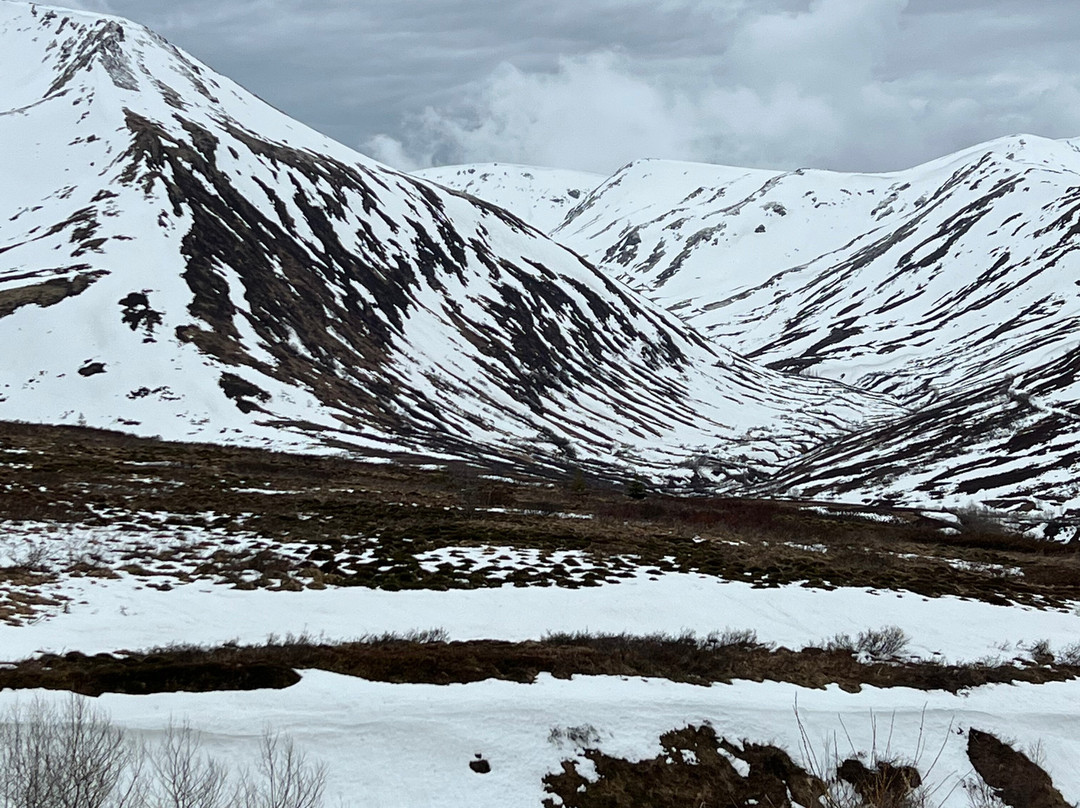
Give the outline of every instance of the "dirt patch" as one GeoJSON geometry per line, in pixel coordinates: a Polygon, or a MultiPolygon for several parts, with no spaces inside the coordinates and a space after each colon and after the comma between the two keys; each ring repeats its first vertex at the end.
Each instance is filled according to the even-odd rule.
{"type": "Polygon", "coordinates": [[[909,799],[912,792],[922,785],[922,776],[915,766],[885,761],[877,761],[874,768],[868,768],[860,759],[850,758],[843,761],[837,768],[836,774],[838,779],[850,785],[861,800],[861,804],[878,808],[914,808],[914,803],[909,799]]]}
{"type": "MultiPolygon", "coordinates": [[[[871,769],[856,755],[822,771],[815,764],[805,768],[795,762],[785,750],[768,744],[738,743],[717,736],[712,727],[707,724],[669,731],[660,737],[661,753],[654,758],[632,761],[607,755],[587,742],[579,745],[579,755],[561,762],[561,770],[544,776],[545,808],[636,808],[647,805],[651,808],[740,808],[808,806],[875,806],[879,808],[911,808],[932,802],[918,768],[900,761],[875,760],[871,769]]],[[[993,736],[973,729],[969,735],[968,754],[981,780],[969,779],[964,786],[972,790],[972,805],[991,805],[998,799],[1012,808],[1069,808],[1043,769],[993,736]]]]}
{"type": "MultiPolygon", "coordinates": [[[[581,774],[578,761],[563,761],[561,772],[547,775],[544,779],[545,791],[551,795],[542,802],[546,808],[627,808],[641,806],[693,806],[697,808],[731,808],[739,806],[764,805],[787,808],[791,807],[794,790],[784,775],[796,777],[800,788],[810,788],[811,792],[824,793],[825,785],[797,767],[788,770],[778,767],[771,769],[751,763],[749,773],[744,777],[729,758],[720,752],[720,740],[710,726],[691,726],[661,735],[662,753],[655,758],[634,762],[609,756],[595,749],[585,749],[582,754],[596,771],[588,777],[581,774]]],[[[787,755],[780,750],[772,750],[788,761],[787,755]]]]}
{"type": "Polygon", "coordinates": [[[967,754],[975,770],[1001,801],[1013,808],[1071,808],[1054,785],[1049,775],[1038,765],[1022,753],[1016,751],[993,735],[971,728],[968,739],[967,754]]]}

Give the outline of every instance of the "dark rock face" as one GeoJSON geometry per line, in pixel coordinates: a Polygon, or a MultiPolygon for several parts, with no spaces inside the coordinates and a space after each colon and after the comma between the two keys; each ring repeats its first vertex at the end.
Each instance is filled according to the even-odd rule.
{"type": "Polygon", "coordinates": [[[122,309],[122,322],[130,327],[132,331],[142,330],[144,335],[143,342],[155,342],[154,331],[161,323],[162,319],[161,313],[152,309],[146,292],[131,292],[118,302],[122,309]]]}
{"type": "Polygon", "coordinates": [[[997,797],[1013,808],[1071,808],[1054,786],[1050,777],[1044,770],[1025,755],[1016,751],[993,735],[976,729],[970,729],[968,739],[967,754],[977,773],[994,791],[997,797]]]}
{"type": "Polygon", "coordinates": [[[65,271],[74,273],[71,278],[55,278],[18,287],[0,290],[0,318],[13,313],[20,307],[33,304],[42,307],[53,306],[68,298],[79,294],[84,291],[93,283],[107,273],[100,271],[89,271],[89,265],[77,265],[65,268],[65,271]]]}
{"type": "Polygon", "coordinates": [[[106,367],[104,363],[100,362],[88,362],[78,369],[79,376],[87,377],[107,372],[106,371],[106,367]]]}
{"type": "MultiPolygon", "coordinates": [[[[646,369],[679,368],[687,360],[673,338],[660,329],[658,341],[640,331],[636,323],[648,318],[619,287],[602,278],[606,297],[578,283],[535,262],[509,263],[481,240],[459,232],[448,218],[442,197],[419,181],[395,178],[406,183],[408,215],[389,217],[382,196],[399,203],[403,188],[390,188],[390,178],[370,169],[266,141],[232,123],[225,130],[258,158],[293,176],[293,198],[284,200],[269,182],[260,182],[267,199],[252,199],[241,194],[217,160],[220,136],[177,115],[187,138],[179,139],[166,127],[129,109],[125,116],[132,140],[122,181],[150,191],[161,185],[176,215],[188,214],[193,222],[182,243],[193,322],[176,330],[179,340],[193,344],[223,363],[245,365],[282,382],[304,386],[327,405],[343,407],[357,426],[370,419],[389,431],[408,433],[419,426],[409,413],[420,415],[425,427],[441,432],[438,403],[417,390],[403,390],[389,369],[402,345],[403,327],[428,289],[448,295],[436,314],[464,333],[494,378],[515,399],[528,403],[534,413],[545,413],[550,393],[594,384],[615,356],[635,342],[646,369]],[[448,294],[448,286],[470,284],[477,262],[486,268],[496,296],[485,298],[485,318],[499,323],[498,332],[448,294]],[[234,318],[245,318],[276,361],[257,360],[241,347],[234,318]],[[237,273],[244,297],[238,301],[220,273],[223,266],[237,273]],[[388,229],[394,239],[378,236],[376,229],[388,229]]],[[[129,295],[124,301],[126,324],[155,326],[148,303],[129,295]]],[[[475,200],[483,216],[532,240],[522,223],[503,210],[475,200]]]]}

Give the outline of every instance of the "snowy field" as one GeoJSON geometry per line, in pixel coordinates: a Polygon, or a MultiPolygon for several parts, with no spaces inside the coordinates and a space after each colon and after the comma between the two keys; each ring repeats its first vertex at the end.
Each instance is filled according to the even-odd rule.
{"type": "Polygon", "coordinates": [[[25,626],[0,625],[0,648],[8,662],[43,651],[92,653],[183,644],[259,643],[271,636],[303,635],[328,641],[354,639],[367,634],[443,628],[452,640],[497,639],[514,641],[539,639],[549,632],[708,633],[712,631],[754,629],[760,640],[795,649],[817,644],[833,635],[899,625],[913,638],[907,651],[920,658],[966,663],[988,658],[1008,660],[1039,639],[1058,650],[1080,639],[1080,607],[1069,610],[1042,610],[1018,606],[1002,606],[950,597],[929,599],[916,594],[845,588],[826,590],[794,586],[765,588],[694,574],[669,573],[660,575],[640,574],[621,583],[575,589],[513,586],[451,591],[414,590],[395,592],[357,587],[299,591],[241,590],[205,583],[179,585],[166,592],[149,588],[128,575],[117,579],[77,578],[67,583],[68,608],[25,626]]]}
{"type": "MultiPolygon", "coordinates": [[[[944,747],[927,778],[933,805],[967,805],[961,782],[973,774],[965,754],[965,732],[970,726],[1001,735],[1020,749],[1042,748],[1044,764],[1068,800],[1080,799],[1080,773],[1073,764],[1080,749],[1080,682],[984,686],[957,694],[865,687],[858,694],[771,682],[700,686],[650,679],[587,675],[561,681],[543,673],[533,685],[494,681],[443,686],[377,683],[311,669],[288,690],[102,696],[94,701],[120,725],[152,742],[169,723],[187,723],[203,733],[208,751],[239,766],[253,759],[260,734],[268,728],[286,733],[328,769],[327,805],[499,807],[541,805],[544,776],[572,758],[588,773],[579,748],[557,730],[588,727],[594,748],[635,761],[660,754],[659,735],[669,730],[709,722],[722,738],[777,744],[801,763],[810,763],[800,737],[800,721],[821,761],[858,752],[920,760],[924,774],[944,747]],[[467,765],[479,754],[492,765],[490,774],[478,775],[467,765]]],[[[1022,657],[1032,642],[1045,638],[1058,649],[1080,638],[1080,610],[1044,611],[961,600],[855,589],[761,588],[689,574],[639,575],[621,583],[576,589],[508,586],[475,590],[389,592],[362,588],[286,591],[242,591],[198,581],[160,592],[131,577],[69,579],[67,610],[43,616],[27,626],[0,626],[0,656],[11,661],[43,651],[111,651],[181,643],[255,642],[292,633],[335,641],[378,632],[443,627],[452,639],[536,639],[553,630],[648,633],[753,628],[761,640],[798,649],[839,633],[899,624],[912,638],[907,654],[952,661],[1022,657]]],[[[0,709],[40,697],[63,702],[65,692],[0,692],[0,709]]]]}
{"type": "MultiPolygon", "coordinates": [[[[327,803],[388,808],[538,806],[544,796],[542,777],[581,751],[552,737],[555,728],[591,726],[603,752],[633,760],[659,755],[658,735],[675,727],[710,722],[718,734],[733,741],[775,742],[801,763],[799,720],[812,741],[814,756],[851,755],[851,749],[918,759],[930,785],[930,805],[966,806],[969,802],[960,782],[971,775],[962,732],[972,726],[1013,740],[1018,748],[1044,748],[1044,764],[1067,800],[1080,800],[1080,774],[1075,765],[1080,726],[1080,682],[1032,686],[993,686],[958,695],[897,689],[845,693],[833,685],[821,691],[768,682],[703,687],[658,680],[581,676],[565,682],[545,675],[531,686],[498,681],[445,686],[374,683],[319,671],[308,671],[301,682],[288,690],[140,696],[104,695],[97,702],[121,725],[152,741],[170,721],[187,722],[204,733],[208,752],[241,764],[253,757],[260,733],[267,726],[289,733],[301,747],[329,767],[327,803]],[[467,766],[478,752],[491,763],[491,773],[479,776],[467,766]]],[[[0,692],[2,707],[36,695],[63,701],[67,694],[0,692]]]]}

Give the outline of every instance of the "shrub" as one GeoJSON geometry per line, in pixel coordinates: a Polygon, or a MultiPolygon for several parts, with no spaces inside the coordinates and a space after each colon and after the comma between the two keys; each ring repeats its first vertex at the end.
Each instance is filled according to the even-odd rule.
{"type": "Polygon", "coordinates": [[[1056,655],[1056,659],[1062,664],[1066,665],[1075,666],[1080,665],[1080,641],[1069,644],[1060,650],[1056,655]]]}
{"type": "Polygon", "coordinates": [[[36,700],[27,708],[16,707],[8,712],[0,725],[0,805],[12,808],[55,806],[66,808],[122,807],[137,804],[140,756],[138,748],[100,712],[88,706],[84,700],[71,698],[63,709],[36,700]]]}
{"type": "Polygon", "coordinates": [[[241,791],[243,808],[316,808],[321,805],[326,776],[325,770],[322,766],[310,764],[289,738],[267,732],[262,737],[257,772],[262,777],[244,776],[241,791]]]}
{"type": "Polygon", "coordinates": [[[831,651],[844,651],[855,654],[865,654],[873,659],[884,660],[897,657],[905,650],[911,639],[902,628],[893,625],[874,630],[870,629],[860,632],[854,640],[849,634],[839,633],[824,642],[824,647],[831,651]]]}
{"type": "Polygon", "coordinates": [[[229,788],[228,773],[224,767],[202,752],[199,735],[187,725],[181,726],[170,725],[162,742],[148,753],[149,768],[155,781],[149,790],[151,804],[165,808],[228,808],[235,793],[229,788]]]}
{"type": "Polygon", "coordinates": [[[225,767],[203,752],[199,734],[187,726],[170,726],[158,745],[142,747],[83,698],[73,697],[59,707],[39,699],[27,705],[16,705],[0,717],[0,808],[230,808],[319,808],[327,776],[323,767],[310,764],[289,738],[268,731],[263,734],[256,768],[233,779],[225,767]]]}
{"type": "Polygon", "coordinates": [[[709,633],[704,640],[698,640],[698,646],[705,650],[714,650],[734,647],[767,649],[773,647],[759,641],[756,631],[752,629],[735,629],[727,628],[722,631],[709,633]]]}
{"type": "Polygon", "coordinates": [[[552,727],[549,733],[548,742],[559,747],[567,745],[583,748],[594,748],[600,742],[601,738],[598,730],[592,724],[584,724],[577,726],[560,727],[556,726],[552,727]]]}
{"type": "Polygon", "coordinates": [[[1048,639],[1041,639],[1031,643],[1028,650],[1032,660],[1039,664],[1047,664],[1051,663],[1055,660],[1055,656],[1051,649],[1051,645],[1048,639]]]}
{"type": "Polygon", "coordinates": [[[800,715],[796,700],[795,715],[799,732],[803,764],[807,772],[822,782],[825,790],[819,803],[823,808],[920,808],[946,803],[948,795],[938,804],[930,799],[945,781],[931,788],[927,780],[939,761],[952,733],[952,726],[946,731],[941,745],[932,761],[924,765],[922,761],[926,748],[922,722],[915,746],[909,757],[897,754],[890,748],[895,726],[890,722],[886,733],[880,732],[877,717],[871,712],[870,719],[872,742],[869,750],[857,751],[845,726],[841,725],[851,748],[851,756],[841,755],[836,737],[826,738],[823,745],[813,743],[800,715]],[[878,739],[883,736],[887,739],[884,750],[879,748],[878,739]]]}

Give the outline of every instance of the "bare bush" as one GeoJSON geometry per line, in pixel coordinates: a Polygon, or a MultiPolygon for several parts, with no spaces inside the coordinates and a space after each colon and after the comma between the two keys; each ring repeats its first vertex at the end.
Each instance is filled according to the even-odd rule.
{"type": "Polygon", "coordinates": [[[967,777],[962,781],[961,786],[965,793],[971,808],[1010,808],[997,794],[996,791],[985,782],[980,776],[967,777]]]}
{"type": "Polygon", "coordinates": [[[704,639],[698,641],[699,647],[709,650],[737,647],[748,648],[771,648],[772,646],[759,641],[757,633],[754,629],[737,629],[727,628],[722,631],[710,632],[704,639]]]}
{"type": "Polygon", "coordinates": [[[1070,644],[1060,649],[1055,656],[1061,664],[1073,666],[1080,666],[1080,641],[1070,644]]]}
{"type": "Polygon", "coordinates": [[[950,725],[934,758],[927,765],[922,762],[927,751],[924,730],[925,712],[921,722],[915,747],[906,754],[899,754],[892,748],[895,714],[887,728],[879,728],[877,716],[870,714],[871,742],[869,750],[857,749],[842,721],[841,726],[851,754],[841,754],[840,744],[835,734],[819,744],[813,743],[795,702],[795,713],[804,767],[809,774],[821,781],[825,790],[819,803],[824,808],[930,808],[944,804],[961,782],[954,776],[940,779],[935,786],[930,785],[929,778],[936,767],[952,733],[950,725]],[[941,798],[939,791],[954,779],[952,787],[941,798]],[[885,739],[883,748],[878,745],[882,735],[885,739]]]}
{"type": "Polygon", "coordinates": [[[1054,662],[1055,658],[1049,639],[1041,639],[1032,642],[1027,649],[1033,661],[1039,664],[1049,664],[1054,662]]]}
{"type": "Polygon", "coordinates": [[[73,697],[59,708],[40,700],[10,708],[0,720],[0,804],[5,808],[119,808],[138,804],[141,760],[137,747],[128,740],[122,730],[111,724],[103,713],[87,705],[85,700],[73,697]]]}
{"type": "Polygon", "coordinates": [[[911,639],[900,626],[890,625],[875,630],[869,629],[861,632],[854,638],[845,633],[839,633],[824,642],[825,649],[834,651],[838,650],[856,654],[865,654],[873,659],[884,660],[899,656],[906,648],[911,639]]]}
{"type": "Polygon", "coordinates": [[[154,808],[224,808],[233,804],[236,793],[225,767],[203,752],[200,735],[187,725],[180,726],[170,725],[163,740],[147,754],[149,767],[154,776],[145,803],[154,808]]]}
{"type": "Polygon", "coordinates": [[[159,744],[142,747],[83,698],[72,697],[59,708],[41,699],[11,708],[0,717],[0,808],[229,808],[320,808],[327,776],[324,767],[310,763],[289,738],[268,731],[263,734],[256,768],[234,779],[223,765],[204,752],[199,734],[187,726],[170,726],[159,744]]]}
{"type": "Polygon", "coordinates": [[[243,784],[241,805],[245,808],[316,808],[321,805],[326,779],[325,767],[309,762],[304,754],[296,748],[292,740],[282,735],[267,732],[262,737],[257,772],[262,777],[256,778],[246,775],[243,784]]]}
{"type": "Polygon", "coordinates": [[[551,728],[548,738],[548,742],[556,746],[562,747],[566,745],[585,749],[594,748],[599,744],[601,737],[596,727],[590,724],[584,724],[577,726],[569,726],[565,727],[555,726],[551,728]]]}

